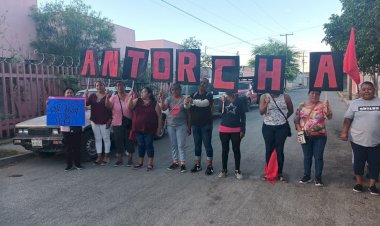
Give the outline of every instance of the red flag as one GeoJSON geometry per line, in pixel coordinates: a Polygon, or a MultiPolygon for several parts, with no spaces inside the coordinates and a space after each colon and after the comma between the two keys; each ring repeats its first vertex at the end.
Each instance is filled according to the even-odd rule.
{"type": "Polygon", "coordinates": [[[278,170],[277,153],[275,148],[272,153],[269,161],[268,164],[265,164],[264,174],[266,178],[267,181],[273,184],[274,184],[277,178],[278,174],[278,170]]]}
{"type": "Polygon", "coordinates": [[[357,84],[361,83],[360,82],[359,68],[358,67],[356,54],[355,43],[355,36],[354,27],[352,27],[351,30],[350,37],[346,51],[343,64],[343,71],[349,75],[353,81],[357,84]]]}

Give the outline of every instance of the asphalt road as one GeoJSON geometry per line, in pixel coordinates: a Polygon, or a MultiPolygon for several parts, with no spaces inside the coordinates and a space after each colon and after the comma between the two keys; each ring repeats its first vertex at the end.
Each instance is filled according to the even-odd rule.
{"type": "MultiPolygon", "coordinates": [[[[45,159],[37,158],[27,160],[14,165],[0,168],[0,225],[356,225],[380,225],[380,197],[371,196],[368,192],[357,194],[352,191],[353,186],[351,160],[351,150],[348,143],[338,139],[346,105],[338,99],[337,95],[331,92],[328,97],[333,108],[334,117],[328,124],[328,142],[325,150],[323,178],[326,187],[315,187],[313,183],[307,185],[297,184],[303,173],[303,157],[300,145],[296,141],[295,130],[293,136],[287,140],[285,147],[285,161],[284,172],[290,183],[277,183],[273,185],[260,180],[264,166],[264,146],[261,131],[262,119],[256,107],[247,113],[247,133],[241,145],[242,155],[241,168],[244,180],[237,180],[233,175],[234,164],[232,150],[229,156],[229,176],[225,178],[216,178],[221,168],[221,148],[217,130],[220,120],[215,118],[213,138],[215,175],[206,177],[204,171],[193,174],[189,172],[182,174],[177,171],[169,171],[165,168],[170,165],[170,154],[168,137],[155,142],[156,155],[154,171],[148,172],[144,169],[136,170],[126,167],[94,166],[90,163],[83,164],[86,168],[81,171],[64,172],[65,163],[63,158],[59,156],[45,159]]],[[[299,102],[307,98],[307,90],[295,90],[290,93],[296,108],[299,102]]],[[[193,137],[189,137],[187,156],[189,170],[193,164],[193,137]]],[[[203,169],[206,164],[205,156],[202,156],[203,169]]]]}

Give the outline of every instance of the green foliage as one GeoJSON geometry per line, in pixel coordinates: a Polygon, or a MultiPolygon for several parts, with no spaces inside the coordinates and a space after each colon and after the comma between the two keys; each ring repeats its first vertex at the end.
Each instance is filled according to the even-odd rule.
{"type": "Polygon", "coordinates": [[[201,49],[202,45],[202,44],[201,40],[197,40],[193,35],[192,37],[190,37],[184,40],[183,41],[181,45],[182,45],[184,49],[201,49]]]}
{"type": "Polygon", "coordinates": [[[36,24],[37,37],[36,41],[31,42],[31,46],[41,52],[70,56],[79,56],[79,50],[82,48],[93,48],[98,49],[110,47],[115,38],[113,33],[114,31],[114,27],[110,20],[104,17],[101,17],[100,13],[93,11],[90,6],[86,5],[80,0],[72,0],[69,4],[65,5],[63,1],[57,1],[53,3],[47,3],[39,8],[31,8],[31,15],[30,15],[36,24]]]}
{"type": "Polygon", "coordinates": [[[324,24],[325,37],[324,37],[323,41],[330,45],[333,50],[345,52],[349,39],[351,26],[355,27],[355,33],[356,49],[359,68],[363,72],[372,76],[375,83],[376,83],[377,79],[376,73],[379,73],[380,53],[380,0],[341,0],[342,4],[342,12],[341,16],[333,14],[329,19],[329,23],[324,24]]]}
{"type": "MultiPolygon", "coordinates": [[[[285,76],[286,80],[292,81],[297,77],[300,72],[299,65],[298,66],[297,60],[300,54],[300,52],[291,49],[294,47],[292,47],[286,46],[286,44],[282,42],[273,39],[269,39],[268,42],[258,46],[254,47],[252,51],[252,56],[259,55],[281,55],[286,56],[286,63],[285,76]]],[[[249,66],[254,67],[255,65],[255,59],[253,58],[249,60],[249,66]]]]}
{"type": "MultiPolygon", "coordinates": [[[[198,40],[193,36],[183,40],[182,45],[184,49],[201,49],[202,45],[202,44],[201,40],[198,40]]],[[[211,67],[211,56],[207,55],[203,52],[202,54],[201,52],[201,66],[204,67],[211,67]]]]}

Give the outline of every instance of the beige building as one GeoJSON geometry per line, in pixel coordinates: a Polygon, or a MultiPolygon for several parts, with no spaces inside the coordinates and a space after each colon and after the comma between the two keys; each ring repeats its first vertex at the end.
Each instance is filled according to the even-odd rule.
{"type": "Polygon", "coordinates": [[[0,56],[7,57],[15,56],[13,54],[26,54],[32,50],[29,43],[36,38],[36,32],[35,25],[33,21],[29,16],[30,12],[30,8],[37,5],[37,0],[1,0],[0,15],[0,47],[1,51],[0,56]]]}
{"type": "MultiPolygon", "coordinates": [[[[30,47],[30,42],[36,38],[36,30],[35,25],[31,17],[29,16],[31,7],[37,6],[37,0],[1,0],[0,13],[0,57],[10,57],[15,56],[15,54],[21,58],[27,57],[29,53],[34,50],[30,47]]],[[[131,29],[118,25],[114,24],[116,41],[113,43],[112,47],[121,49],[121,58],[124,58],[126,46],[135,47],[135,31],[131,29]]]]}

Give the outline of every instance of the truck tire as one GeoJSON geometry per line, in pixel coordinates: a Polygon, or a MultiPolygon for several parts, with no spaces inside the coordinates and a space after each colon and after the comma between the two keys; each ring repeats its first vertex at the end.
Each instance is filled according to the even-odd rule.
{"type": "Polygon", "coordinates": [[[81,160],[85,162],[86,161],[90,161],[97,157],[97,155],[95,145],[95,139],[92,130],[85,130],[82,136],[81,153],[81,160]]]}

